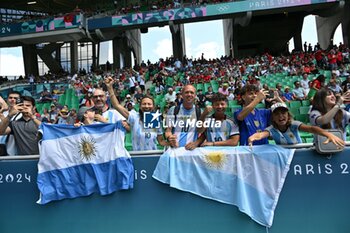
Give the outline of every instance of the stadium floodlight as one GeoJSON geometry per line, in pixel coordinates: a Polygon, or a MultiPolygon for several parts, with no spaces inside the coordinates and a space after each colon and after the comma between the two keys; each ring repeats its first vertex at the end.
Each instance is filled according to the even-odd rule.
{"type": "Polygon", "coordinates": [[[31,1],[27,2],[28,5],[32,5],[38,3],[35,1],[31,1]]]}

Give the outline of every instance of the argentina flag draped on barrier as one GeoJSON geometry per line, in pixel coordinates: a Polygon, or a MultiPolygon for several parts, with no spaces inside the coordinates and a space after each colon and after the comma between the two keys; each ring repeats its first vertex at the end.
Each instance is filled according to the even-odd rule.
{"type": "Polygon", "coordinates": [[[208,147],[198,148],[192,151],[188,151],[184,147],[176,149],[169,149],[161,156],[154,172],[153,177],[161,182],[168,184],[172,187],[227,204],[236,205],[240,211],[244,212],[261,225],[269,227],[272,225],[275,208],[292,160],[295,150],[286,149],[279,146],[271,145],[263,145],[259,146],[254,146],[253,151],[248,147],[243,146],[239,147],[208,147]]]}
{"type": "Polygon", "coordinates": [[[37,182],[40,193],[40,198],[37,203],[44,204],[56,200],[86,196],[96,192],[102,195],[107,195],[119,190],[124,190],[133,188],[134,176],[134,170],[132,161],[130,156],[124,147],[124,140],[125,132],[121,122],[114,124],[96,124],[78,127],[67,125],[59,125],[41,124],[40,129],[43,135],[40,150],[40,159],[38,165],[38,173],[37,182]]]}

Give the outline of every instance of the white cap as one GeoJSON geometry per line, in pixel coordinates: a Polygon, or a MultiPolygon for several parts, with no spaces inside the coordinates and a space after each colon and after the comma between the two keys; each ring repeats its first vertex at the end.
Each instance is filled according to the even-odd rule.
{"type": "Polygon", "coordinates": [[[273,113],[276,109],[280,108],[284,108],[288,110],[288,108],[286,104],[284,103],[279,103],[281,102],[277,103],[276,103],[271,106],[271,110],[273,113]]]}
{"type": "Polygon", "coordinates": [[[132,95],[128,94],[127,93],[126,98],[131,98],[131,96],[132,95]]]}

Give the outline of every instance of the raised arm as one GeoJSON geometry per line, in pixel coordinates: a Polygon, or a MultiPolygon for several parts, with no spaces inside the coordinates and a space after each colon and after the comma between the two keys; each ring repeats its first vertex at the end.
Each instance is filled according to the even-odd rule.
{"type": "Polygon", "coordinates": [[[311,126],[303,124],[302,123],[299,127],[300,130],[303,131],[319,135],[321,135],[325,137],[327,137],[327,139],[324,143],[326,144],[330,142],[332,142],[336,145],[340,147],[344,147],[345,145],[345,141],[332,134],[321,128],[317,126],[311,126]]]}
{"type": "Polygon", "coordinates": [[[280,97],[278,91],[275,90],[274,93],[274,100],[276,100],[278,102],[284,103],[284,101],[281,96],[280,97]]]}
{"type": "Polygon", "coordinates": [[[262,91],[264,90],[260,90],[255,98],[251,103],[246,106],[244,106],[242,110],[237,116],[237,120],[242,121],[253,111],[257,104],[258,104],[263,100],[267,97],[265,96],[269,93],[262,91]]]}
{"type": "MultiPolygon", "coordinates": [[[[207,116],[213,111],[213,107],[208,105],[209,106],[206,106],[204,110],[199,119],[199,121],[200,121],[204,122],[207,116]]],[[[197,124],[201,126],[202,127],[197,127],[197,131],[200,135],[201,134],[207,129],[204,126],[204,124],[197,124]]]]}
{"type": "Polygon", "coordinates": [[[105,82],[107,89],[109,93],[110,99],[113,107],[123,116],[127,119],[128,119],[129,115],[129,111],[120,104],[114,92],[113,87],[114,81],[112,77],[107,77],[104,82],[105,82]]]}
{"type": "Polygon", "coordinates": [[[343,101],[350,101],[350,92],[348,91],[342,95],[339,99],[336,105],[334,105],[332,109],[331,109],[325,114],[321,116],[319,116],[316,120],[316,124],[322,125],[327,124],[333,119],[336,114],[340,109],[342,104],[343,104],[343,101]]]}
{"type": "Polygon", "coordinates": [[[2,114],[0,125],[0,135],[8,134],[12,131],[11,130],[9,126],[11,119],[14,116],[22,110],[22,106],[20,106],[24,104],[16,104],[18,105],[14,105],[9,112],[9,114],[5,118],[2,114]]]}
{"type": "Polygon", "coordinates": [[[0,112],[4,112],[4,111],[8,110],[8,105],[4,99],[0,96],[0,104],[1,104],[0,108],[0,112]]]}

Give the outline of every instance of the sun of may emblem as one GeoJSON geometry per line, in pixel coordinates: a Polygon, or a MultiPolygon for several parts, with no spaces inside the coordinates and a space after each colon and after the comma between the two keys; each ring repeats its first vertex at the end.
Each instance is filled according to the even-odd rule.
{"type": "Polygon", "coordinates": [[[78,143],[79,153],[83,160],[84,159],[85,159],[89,161],[94,157],[96,157],[97,148],[96,147],[96,142],[91,136],[83,137],[85,136],[81,137],[79,142],[78,143]]]}
{"type": "Polygon", "coordinates": [[[217,151],[213,152],[209,152],[205,157],[205,162],[207,166],[214,168],[222,168],[226,160],[225,154],[222,152],[217,151]]]}

